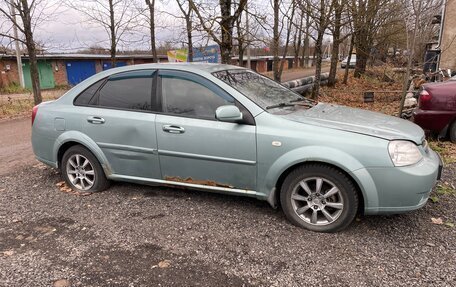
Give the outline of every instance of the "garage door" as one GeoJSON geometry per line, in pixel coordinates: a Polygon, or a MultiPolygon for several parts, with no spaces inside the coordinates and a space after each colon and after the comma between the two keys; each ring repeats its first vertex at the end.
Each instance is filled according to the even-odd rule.
{"type": "Polygon", "coordinates": [[[96,74],[95,61],[67,61],[66,64],[67,76],[69,85],[73,86],[79,83],[93,75],[96,74]]]}
{"type": "MultiPolygon", "coordinates": [[[[37,62],[38,64],[39,80],[41,89],[50,89],[55,87],[55,83],[53,71],[52,67],[51,62],[43,60],[40,60],[37,62]]],[[[31,76],[30,69],[30,64],[27,60],[23,64],[23,71],[25,86],[26,88],[31,90],[32,88],[31,76]]]]}

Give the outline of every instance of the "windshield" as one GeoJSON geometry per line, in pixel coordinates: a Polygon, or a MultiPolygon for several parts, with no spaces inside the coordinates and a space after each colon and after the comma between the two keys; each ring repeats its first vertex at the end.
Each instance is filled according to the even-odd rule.
{"type": "Polygon", "coordinates": [[[283,103],[298,102],[296,101],[307,100],[304,97],[288,89],[274,81],[257,73],[248,70],[238,69],[226,70],[214,72],[213,75],[239,91],[262,108],[264,109],[268,109],[272,107],[284,107],[283,103]]]}

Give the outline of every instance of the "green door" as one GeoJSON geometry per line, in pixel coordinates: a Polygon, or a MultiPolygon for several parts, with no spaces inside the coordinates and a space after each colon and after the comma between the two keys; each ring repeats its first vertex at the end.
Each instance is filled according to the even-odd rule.
{"type": "MultiPolygon", "coordinates": [[[[49,61],[41,60],[38,63],[39,77],[40,87],[43,89],[47,89],[54,88],[55,86],[55,82],[51,63],[49,61]]],[[[23,63],[23,67],[24,79],[26,88],[31,89],[32,89],[31,75],[30,70],[30,64],[28,61],[23,63]]]]}

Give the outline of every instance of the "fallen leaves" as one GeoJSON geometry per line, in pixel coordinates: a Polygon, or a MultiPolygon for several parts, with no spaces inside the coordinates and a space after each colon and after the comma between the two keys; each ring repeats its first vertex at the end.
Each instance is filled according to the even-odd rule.
{"type": "Polygon", "coordinates": [[[171,261],[169,260],[162,260],[164,261],[160,261],[158,264],[158,267],[161,268],[169,268],[171,265],[171,261]]]}
{"type": "Polygon", "coordinates": [[[58,279],[60,280],[56,280],[53,284],[53,287],[70,287],[71,285],[69,281],[65,279],[58,279]]]}
{"type": "Polygon", "coordinates": [[[169,260],[164,260],[160,261],[157,265],[153,265],[151,268],[153,269],[158,267],[161,268],[169,268],[171,265],[171,261],[169,260]]]}
{"type": "Polygon", "coordinates": [[[453,222],[449,221],[445,221],[441,218],[440,217],[436,218],[432,217],[431,220],[432,223],[438,225],[443,225],[447,227],[451,228],[455,227],[455,224],[453,222]]]}
{"type": "MultiPolygon", "coordinates": [[[[342,84],[340,80],[334,87],[322,87],[321,91],[321,95],[318,100],[324,102],[337,104],[379,112],[390,115],[397,115],[399,109],[401,98],[401,93],[399,92],[402,88],[402,81],[385,82],[381,80],[384,73],[383,69],[371,73],[360,78],[354,78],[351,73],[347,85],[342,84]],[[373,91],[375,96],[373,103],[364,103],[363,95],[367,91],[373,91]]],[[[343,73],[338,75],[339,80],[343,78],[343,73]]]]}
{"type": "Polygon", "coordinates": [[[8,251],[4,251],[2,252],[3,256],[8,257],[14,255],[15,252],[12,250],[6,250],[8,251]]]}
{"type": "Polygon", "coordinates": [[[433,224],[442,225],[443,223],[443,222],[442,218],[438,217],[440,218],[436,218],[432,217],[431,220],[431,221],[433,224]]]}
{"type": "Polygon", "coordinates": [[[61,182],[56,183],[56,185],[59,189],[62,192],[74,195],[81,196],[87,196],[93,194],[89,192],[79,192],[74,190],[67,185],[65,181],[59,181],[61,182]]]}

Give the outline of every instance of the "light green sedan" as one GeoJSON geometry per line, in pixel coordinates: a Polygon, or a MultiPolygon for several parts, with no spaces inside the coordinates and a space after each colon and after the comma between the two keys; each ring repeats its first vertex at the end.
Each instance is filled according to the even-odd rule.
{"type": "Polygon", "coordinates": [[[37,159],[55,168],[59,168],[68,185],[78,192],[97,192],[107,188],[109,181],[125,181],[148,184],[165,184],[252,197],[268,201],[272,207],[281,206],[288,219],[294,224],[314,231],[335,232],[348,226],[359,212],[367,214],[392,214],[414,210],[424,206],[435,183],[440,178],[442,163],[438,154],[431,150],[425,140],[423,130],[413,123],[397,118],[363,110],[311,101],[271,80],[247,69],[228,65],[200,64],[146,64],[112,69],[95,75],[76,86],[56,101],[43,103],[33,108],[32,144],[37,159]]]}

